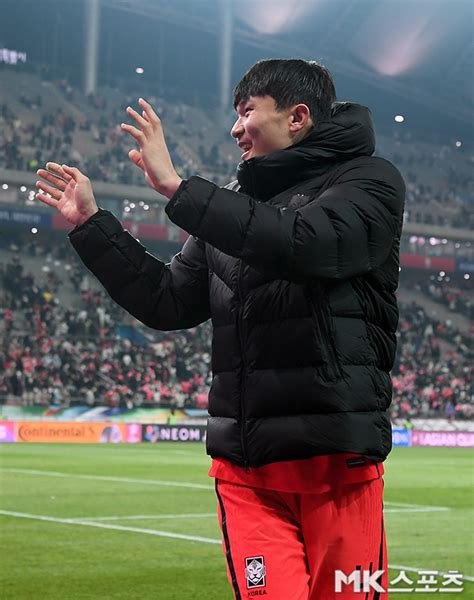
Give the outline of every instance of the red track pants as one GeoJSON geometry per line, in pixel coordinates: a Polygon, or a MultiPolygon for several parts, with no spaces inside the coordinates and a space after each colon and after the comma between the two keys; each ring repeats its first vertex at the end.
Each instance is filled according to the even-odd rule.
{"type": "Polygon", "coordinates": [[[223,536],[223,549],[227,560],[228,576],[236,599],[261,598],[268,600],[388,600],[388,594],[376,588],[388,588],[386,546],[382,512],[383,478],[369,481],[338,486],[330,492],[315,494],[287,493],[243,486],[216,479],[219,519],[223,536]],[[336,571],[343,572],[342,576],[338,575],[340,591],[336,591],[336,571]],[[383,575],[376,578],[377,570],[383,570],[383,575]]]}

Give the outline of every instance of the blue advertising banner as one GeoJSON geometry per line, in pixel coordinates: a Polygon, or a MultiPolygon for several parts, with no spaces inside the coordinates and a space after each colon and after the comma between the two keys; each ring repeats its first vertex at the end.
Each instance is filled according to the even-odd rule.
{"type": "Polygon", "coordinates": [[[41,213],[30,211],[23,211],[7,209],[0,209],[0,222],[5,223],[38,226],[51,227],[51,215],[45,213],[41,213]]]}
{"type": "Polygon", "coordinates": [[[406,447],[411,446],[411,431],[404,429],[392,429],[392,446],[404,446],[406,447]]]}
{"type": "Polygon", "coordinates": [[[458,260],[456,263],[456,270],[465,273],[474,273],[474,262],[470,261],[462,260],[458,260]]]}

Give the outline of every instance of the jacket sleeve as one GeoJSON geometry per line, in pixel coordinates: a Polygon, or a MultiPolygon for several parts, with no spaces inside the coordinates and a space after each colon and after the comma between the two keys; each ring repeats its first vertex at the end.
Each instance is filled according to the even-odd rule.
{"type": "Polygon", "coordinates": [[[278,208],[254,199],[244,194],[221,188],[196,176],[183,182],[165,210],[171,220],[184,229],[225,253],[238,258],[259,270],[276,278],[301,283],[316,277],[343,279],[365,274],[385,262],[401,229],[404,202],[405,186],[400,173],[390,162],[378,157],[367,157],[356,161],[336,179],[336,183],[300,209],[278,208]]]}
{"type": "Polygon", "coordinates": [[[85,265],[100,281],[114,301],[147,326],[161,330],[173,330],[193,327],[207,320],[210,316],[208,285],[208,271],[204,243],[191,237],[185,243],[180,253],[174,256],[170,263],[166,264],[147,252],[143,245],[126,231],[115,217],[109,212],[101,209],[87,221],[69,233],[70,241],[85,265]]]}

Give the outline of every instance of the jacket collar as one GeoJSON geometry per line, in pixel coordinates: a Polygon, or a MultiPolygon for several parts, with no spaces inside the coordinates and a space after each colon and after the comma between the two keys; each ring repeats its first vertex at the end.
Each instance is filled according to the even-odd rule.
{"type": "Polygon", "coordinates": [[[270,154],[240,162],[237,169],[237,178],[241,191],[261,200],[265,201],[304,180],[320,176],[333,166],[363,155],[369,156],[373,154],[375,147],[375,139],[373,125],[369,109],[359,104],[347,102],[335,102],[328,120],[318,122],[308,136],[297,144],[270,154]]]}

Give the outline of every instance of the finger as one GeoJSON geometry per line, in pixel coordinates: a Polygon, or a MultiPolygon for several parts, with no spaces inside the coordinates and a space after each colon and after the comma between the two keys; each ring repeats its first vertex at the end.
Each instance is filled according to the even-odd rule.
{"type": "Polygon", "coordinates": [[[129,106],[126,110],[128,114],[142,129],[142,130],[149,127],[150,123],[131,107],[129,106]]]}
{"type": "Polygon", "coordinates": [[[56,188],[49,185],[41,181],[37,181],[35,185],[39,189],[46,193],[51,195],[55,200],[59,200],[62,196],[62,192],[56,188]]]}
{"type": "Polygon", "coordinates": [[[142,145],[145,139],[145,137],[142,131],[134,127],[134,126],[123,123],[121,125],[122,130],[126,131],[128,133],[141,145],[142,145]]]}
{"type": "Polygon", "coordinates": [[[41,193],[37,193],[35,196],[38,200],[47,205],[56,208],[58,208],[58,201],[53,198],[51,198],[41,193]]]}
{"type": "Polygon", "coordinates": [[[62,178],[67,181],[70,181],[71,177],[70,175],[66,173],[62,167],[62,166],[57,163],[51,162],[47,162],[46,165],[47,170],[62,178]]]}
{"type": "Polygon", "coordinates": [[[87,177],[78,169],[74,167],[70,167],[66,164],[62,164],[62,167],[66,174],[69,174],[73,180],[77,182],[79,181],[87,179],[87,177]]]}
{"type": "Polygon", "coordinates": [[[159,123],[160,121],[159,117],[158,116],[155,112],[150,104],[142,98],[140,98],[138,102],[141,107],[146,114],[148,118],[151,123],[159,123]]]}
{"type": "Polygon", "coordinates": [[[132,149],[128,154],[129,157],[132,162],[138,167],[143,170],[144,170],[144,165],[141,156],[140,152],[134,149],[132,149]]]}
{"type": "MultiPolygon", "coordinates": [[[[59,177],[48,171],[43,169],[38,169],[36,173],[40,177],[59,188],[59,189],[63,190],[67,187],[67,182],[63,178],[59,177]]],[[[68,179],[71,179],[70,175],[68,179]]]]}

